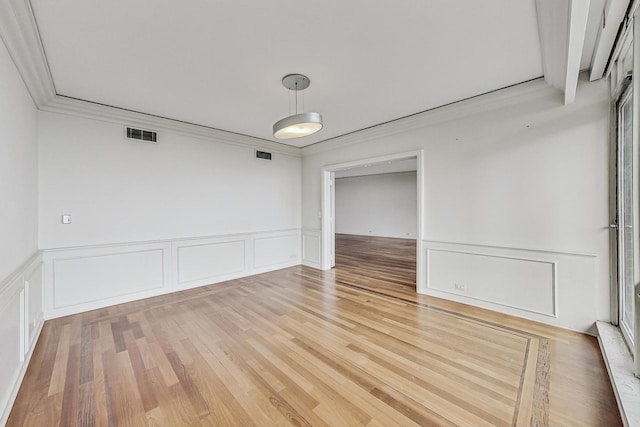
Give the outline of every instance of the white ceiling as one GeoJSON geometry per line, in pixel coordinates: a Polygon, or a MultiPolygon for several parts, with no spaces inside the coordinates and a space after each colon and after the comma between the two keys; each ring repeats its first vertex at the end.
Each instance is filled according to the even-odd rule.
{"type": "MultiPolygon", "coordinates": [[[[30,0],[57,95],[64,96],[155,115],[273,141],[272,123],[290,114],[288,92],[281,84],[281,78],[288,73],[303,73],[311,79],[311,87],[304,92],[305,110],[323,113],[325,127],[313,136],[285,142],[301,147],[542,76],[543,68],[535,0],[473,0],[339,1],[335,0],[203,1],[160,2],[153,0],[88,1],[84,0],[30,0]]],[[[600,11],[591,12],[582,58],[583,67],[588,66],[595,42],[600,11]]],[[[594,7],[602,9],[604,0],[592,0],[594,7]]]]}

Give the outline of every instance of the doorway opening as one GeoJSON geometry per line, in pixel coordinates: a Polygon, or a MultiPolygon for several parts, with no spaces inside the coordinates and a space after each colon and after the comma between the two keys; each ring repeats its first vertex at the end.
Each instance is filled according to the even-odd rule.
{"type": "Polygon", "coordinates": [[[423,161],[423,150],[405,152],[379,157],[363,159],[345,163],[331,165],[323,167],[321,171],[321,183],[322,187],[321,196],[322,229],[321,234],[321,268],[326,271],[335,267],[336,257],[336,199],[335,195],[336,189],[335,183],[336,175],[344,175],[346,170],[367,169],[366,174],[372,175],[371,171],[380,170],[391,170],[406,161],[415,162],[416,182],[416,213],[415,253],[416,257],[415,268],[415,290],[419,293],[424,293],[423,267],[422,263],[424,247],[422,243],[424,218],[423,211],[423,184],[424,180],[423,161]]]}

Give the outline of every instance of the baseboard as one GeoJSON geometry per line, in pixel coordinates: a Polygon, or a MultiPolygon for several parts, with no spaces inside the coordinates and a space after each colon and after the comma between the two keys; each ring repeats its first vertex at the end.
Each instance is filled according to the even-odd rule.
{"type": "Polygon", "coordinates": [[[301,229],[287,229],[261,232],[144,242],[139,242],[44,250],[45,301],[44,308],[45,319],[50,319],[118,304],[239,278],[301,264],[301,229]]]}
{"type": "Polygon", "coordinates": [[[42,321],[37,325],[34,344],[25,356],[24,361],[16,378],[11,385],[12,389],[6,405],[2,410],[2,416],[0,419],[0,426],[6,426],[6,424],[21,385],[27,370],[35,349],[37,341],[42,331],[44,325],[44,321],[42,321]]]}
{"type": "Polygon", "coordinates": [[[419,293],[446,299],[516,316],[571,330],[583,332],[588,331],[595,319],[593,313],[597,313],[597,255],[591,254],[532,248],[510,247],[423,240],[422,245],[424,254],[421,263],[425,270],[425,277],[419,288],[419,293]]]}
{"type": "Polygon", "coordinates": [[[3,281],[0,285],[0,320],[3,330],[3,341],[0,347],[0,388],[0,425],[5,425],[8,418],[43,326],[42,291],[42,254],[38,250],[30,258],[3,281]]]}

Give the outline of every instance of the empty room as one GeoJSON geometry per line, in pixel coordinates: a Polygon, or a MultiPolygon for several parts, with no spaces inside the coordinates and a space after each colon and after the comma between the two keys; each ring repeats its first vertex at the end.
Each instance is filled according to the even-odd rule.
{"type": "Polygon", "coordinates": [[[640,18],[637,0],[525,0],[389,2],[233,1],[196,2],[0,0],[0,426],[523,426],[640,426],[640,232],[640,95],[640,18]]]}

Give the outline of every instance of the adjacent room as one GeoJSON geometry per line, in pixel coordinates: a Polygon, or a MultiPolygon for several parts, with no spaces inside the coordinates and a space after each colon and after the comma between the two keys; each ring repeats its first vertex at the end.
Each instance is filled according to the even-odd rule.
{"type": "Polygon", "coordinates": [[[332,188],[335,193],[332,197],[335,206],[333,215],[335,219],[335,267],[336,276],[340,281],[373,289],[380,288],[388,292],[407,292],[411,294],[416,293],[417,219],[418,215],[417,158],[409,158],[335,171],[332,188]]]}
{"type": "Polygon", "coordinates": [[[525,425],[640,426],[640,179],[640,18],[637,0],[526,0],[390,2],[221,1],[204,2],[0,0],[0,425],[15,426],[253,426],[514,426],[525,425]]]}

